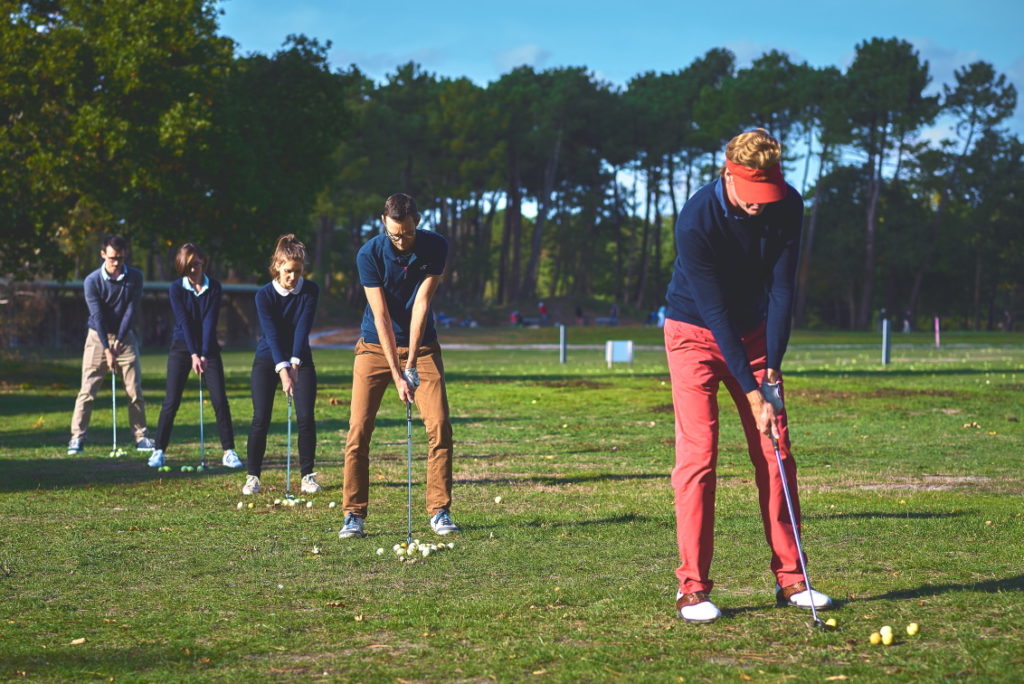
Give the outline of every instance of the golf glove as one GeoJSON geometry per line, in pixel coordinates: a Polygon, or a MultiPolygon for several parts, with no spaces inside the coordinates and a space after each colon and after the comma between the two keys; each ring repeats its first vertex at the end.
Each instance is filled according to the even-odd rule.
{"type": "Polygon", "coordinates": [[[776,414],[781,413],[784,408],[783,400],[781,394],[781,384],[777,382],[775,383],[764,382],[760,388],[762,395],[767,402],[771,404],[776,414]]]}
{"type": "Polygon", "coordinates": [[[415,389],[419,387],[420,383],[420,379],[416,368],[408,368],[403,371],[403,376],[408,385],[415,389]]]}

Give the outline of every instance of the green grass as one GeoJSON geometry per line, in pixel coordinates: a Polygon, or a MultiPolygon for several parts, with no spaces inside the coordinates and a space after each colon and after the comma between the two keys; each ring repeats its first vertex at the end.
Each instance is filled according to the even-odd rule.
{"type": "MultiPolygon", "coordinates": [[[[87,453],[70,459],[63,454],[79,371],[77,355],[0,364],[0,678],[22,681],[558,681],[915,680],[1018,681],[1024,658],[1022,485],[1024,357],[1020,336],[961,337],[958,347],[931,349],[927,338],[894,350],[894,364],[880,367],[875,335],[797,335],[787,357],[787,388],[812,578],[838,601],[836,632],[812,631],[805,613],[775,608],[752,476],[739,428],[724,390],[714,578],[723,620],[699,627],[674,618],[674,523],[668,477],[673,461],[673,420],[663,352],[641,349],[633,367],[605,368],[602,351],[574,350],[563,367],[553,351],[495,350],[445,352],[457,448],[453,516],[464,527],[452,551],[411,566],[373,552],[405,538],[405,416],[393,392],[387,394],[373,442],[368,539],[339,541],[340,513],[341,459],[350,387],[351,351],[316,351],[320,380],[318,469],[326,486],[311,509],[268,507],[283,492],[284,402],[278,402],[268,450],[267,492],[254,498],[256,509],[236,511],[243,475],[218,469],[211,474],[154,473],[141,457],[109,460],[110,391],[100,394],[87,453]],[[885,623],[894,626],[898,639],[891,647],[869,646],[868,635],[885,623]],[[902,629],[915,620],[922,632],[911,639],[902,629]]],[[[241,453],[247,436],[249,351],[226,354],[231,405],[241,453]]],[[[198,412],[194,382],[186,392],[169,455],[174,465],[197,462],[198,412]]],[[[163,354],[144,355],[145,390],[154,424],[163,394],[163,354]]],[[[656,346],[658,332],[635,329],[588,331],[587,344],[614,337],[656,346]]],[[[423,436],[417,428],[416,536],[431,539],[422,505],[423,436]]],[[[557,334],[543,329],[515,338],[521,344],[551,341],[557,334]]],[[[211,409],[207,406],[207,448],[219,455],[211,409]]]]}

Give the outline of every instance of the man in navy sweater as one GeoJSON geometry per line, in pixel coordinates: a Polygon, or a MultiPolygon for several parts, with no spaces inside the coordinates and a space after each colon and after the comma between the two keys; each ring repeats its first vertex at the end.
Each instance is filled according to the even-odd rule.
{"type": "Polygon", "coordinates": [[[677,256],[667,293],[664,332],[675,412],[676,464],[672,474],[680,560],[676,608],[680,617],[691,622],[712,622],[722,614],[710,599],[718,429],[717,387],[724,382],[739,412],[755,474],[764,529],[772,554],[770,568],[775,577],[777,602],[804,608],[829,608],[832,599],[805,586],[792,525],[800,525],[795,466],[791,452],[782,397],[781,364],[788,342],[803,209],[801,195],[782,179],[780,143],[761,128],[735,136],[726,147],[726,162],[717,180],[699,189],[685,204],[675,226],[677,256]],[[790,521],[770,435],[778,437],[797,519],[790,521]]]}
{"type": "Polygon", "coordinates": [[[85,299],[89,310],[88,331],[83,354],[81,387],[75,404],[67,453],[72,456],[83,452],[91,416],[93,403],[107,372],[118,372],[129,399],[128,414],[138,451],[152,451],[155,443],[148,438],[137,341],[132,328],[142,293],[143,277],[141,271],[126,264],[128,244],[121,236],[109,236],[104,241],[100,255],[103,260],[102,266],[87,276],[84,282],[85,299]]]}

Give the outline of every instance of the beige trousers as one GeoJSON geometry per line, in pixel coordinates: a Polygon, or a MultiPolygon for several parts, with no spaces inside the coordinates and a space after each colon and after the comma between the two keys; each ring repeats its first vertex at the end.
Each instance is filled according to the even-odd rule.
{"type": "MultiPolygon", "coordinates": [[[[385,391],[392,382],[390,367],[380,345],[365,342],[361,337],[355,348],[350,422],[345,451],[343,495],[343,510],[363,517],[367,515],[369,499],[369,447],[377,413],[385,391]]],[[[424,423],[429,444],[426,463],[426,510],[432,515],[451,506],[453,440],[440,346],[436,342],[419,347],[416,366],[422,383],[415,393],[415,402],[424,423]]],[[[399,359],[403,366],[408,356],[408,347],[398,347],[399,359]]]]}
{"type": "MultiPolygon", "coordinates": [[[[85,440],[88,430],[94,401],[106,376],[111,370],[108,366],[101,341],[97,332],[90,328],[86,339],[83,355],[81,385],[76,401],[71,426],[71,439],[76,440],[85,440]]],[[[128,411],[131,428],[136,442],[147,436],[145,408],[141,384],[141,367],[137,352],[138,346],[134,333],[129,333],[122,341],[122,349],[116,358],[117,371],[124,389],[129,398],[128,411]]],[[[108,334],[108,344],[112,344],[115,338],[113,334],[108,334]]]]}

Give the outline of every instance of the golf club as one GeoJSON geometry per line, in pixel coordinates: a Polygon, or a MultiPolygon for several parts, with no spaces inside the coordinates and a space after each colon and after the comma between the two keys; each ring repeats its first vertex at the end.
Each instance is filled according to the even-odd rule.
{"type": "Polygon", "coordinates": [[[769,434],[772,443],[777,462],[784,495],[793,531],[794,538],[797,548],[804,581],[810,596],[810,607],[812,615],[813,625],[824,629],[826,627],[817,614],[811,582],[808,574],[798,526],[795,515],[778,441],[774,434],[769,434]]]}
{"type": "Polygon", "coordinates": [[[413,539],[412,532],[412,484],[413,462],[412,425],[412,402],[407,400],[407,459],[408,463],[407,494],[407,518],[408,522],[407,533],[407,543],[411,544],[413,539]]]}
{"type": "Polygon", "coordinates": [[[203,383],[203,374],[199,373],[199,419],[200,441],[200,459],[199,470],[205,470],[208,468],[205,457],[205,444],[204,421],[203,383]]]}
{"type": "Polygon", "coordinates": [[[292,454],[292,395],[287,396],[287,449],[286,472],[286,487],[285,498],[290,499],[296,498],[290,493],[290,474],[292,454]]]}
{"type": "Polygon", "coordinates": [[[116,372],[111,368],[111,378],[112,408],[112,443],[111,456],[116,456],[118,447],[117,444],[117,431],[116,408],[116,372]]]}

